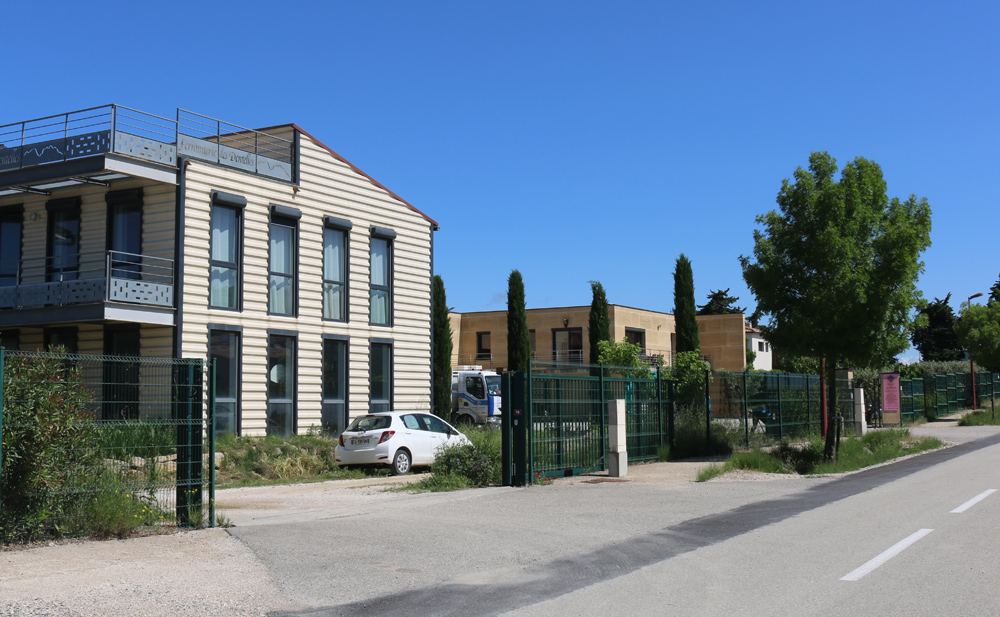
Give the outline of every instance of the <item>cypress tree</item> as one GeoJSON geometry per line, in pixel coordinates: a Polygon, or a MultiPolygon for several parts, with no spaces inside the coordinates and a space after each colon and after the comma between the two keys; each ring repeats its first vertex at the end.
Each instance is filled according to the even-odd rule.
{"type": "Polygon", "coordinates": [[[452,331],[446,297],[445,287],[441,276],[435,275],[432,283],[433,305],[433,357],[432,361],[433,369],[433,412],[440,417],[448,418],[451,410],[451,355],[453,350],[452,331]]]}
{"type": "Polygon", "coordinates": [[[699,331],[696,315],[693,276],[691,263],[683,253],[677,258],[674,276],[674,295],[675,305],[674,310],[677,346],[674,352],[696,351],[700,350],[699,331]]]}
{"type": "Polygon", "coordinates": [[[527,322],[524,287],[522,277],[519,270],[513,269],[508,279],[507,339],[509,370],[523,372],[528,370],[531,351],[530,344],[530,336],[527,322]]]}
{"type": "Polygon", "coordinates": [[[590,310],[588,328],[590,350],[589,355],[590,364],[594,365],[599,364],[599,355],[598,342],[602,340],[607,341],[612,341],[610,326],[609,309],[605,291],[601,283],[597,281],[591,281],[592,293],[592,302],[590,310]]]}

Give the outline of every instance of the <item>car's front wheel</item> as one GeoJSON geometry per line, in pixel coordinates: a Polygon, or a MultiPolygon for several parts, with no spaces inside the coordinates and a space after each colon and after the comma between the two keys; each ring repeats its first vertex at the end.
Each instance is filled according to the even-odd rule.
{"type": "Polygon", "coordinates": [[[399,448],[394,456],[391,466],[391,471],[393,475],[402,475],[408,473],[410,470],[412,461],[409,453],[405,450],[399,448]]]}

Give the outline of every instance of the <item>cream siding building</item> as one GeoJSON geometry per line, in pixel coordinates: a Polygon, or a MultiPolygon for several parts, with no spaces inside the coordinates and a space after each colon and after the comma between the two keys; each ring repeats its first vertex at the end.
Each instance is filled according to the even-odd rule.
{"type": "Polygon", "coordinates": [[[80,353],[217,359],[217,428],[246,434],[291,433],[322,424],[337,433],[351,417],[376,409],[428,409],[431,401],[431,291],[433,234],[438,224],[294,124],[253,131],[179,110],[175,121],[116,106],[55,116],[68,130],[56,136],[31,131],[38,121],[0,127],[0,333],[6,346],[34,350],[61,343],[80,353]]]}

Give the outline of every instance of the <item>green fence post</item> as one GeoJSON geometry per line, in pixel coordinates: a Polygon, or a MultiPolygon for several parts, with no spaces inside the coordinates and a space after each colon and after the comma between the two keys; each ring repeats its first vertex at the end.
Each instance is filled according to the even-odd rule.
{"type": "Polygon", "coordinates": [[[658,415],[658,443],[661,448],[664,444],[664,424],[663,420],[662,387],[660,366],[657,364],[656,371],[656,391],[658,415]]]}
{"type": "Polygon", "coordinates": [[[668,443],[670,448],[673,449],[675,445],[675,382],[671,379],[668,383],[668,394],[669,398],[668,413],[668,443]]]}
{"type": "Polygon", "coordinates": [[[601,452],[601,456],[604,460],[604,467],[607,468],[608,464],[608,456],[609,446],[607,438],[606,396],[605,388],[604,367],[604,363],[599,363],[599,397],[600,403],[597,407],[597,413],[590,415],[597,418],[599,430],[599,439],[601,452]]]}
{"type": "Polygon", "coordinates": [[[777,414],[779,429],[779,438],[784,439],[784,426],[782,410],[781,381],[782,373],[777,374],[777,414]]]}
{"type": "Polygon", "coordinates": [[[215,487],[216,483],[215,466],[216,413],[216,366],[217,360],[213,358],[209,361],[208,408],[208,430],[209,452],[209,527],[215,528],[215,487]]]}
{"type": "Polygon", "coordinates": [[[748,399],[747,379],[746,371],[742,372],[743,397],[743,420],[745,431],[746,448],[750,448],[750,439],[749,435],[750,431],[749,403],[748,399]]]}
{"type": "Polygon", "coordinates": [[[707,454],[711,452],[711,405],[709,389],[710,370],[705,370],[704,391],[704,396],[706,419],[706,452],[707,454]]]}
{"type": "Polygon", "coordinates": [[[526,397],[524,413],[524,419],[526,435],[526,460],[525,467],[527,479],[527,483],[530,485],[533,479],[534,445],[533,403],[533,395],[532,362],[530,357],[528,360],[528,372],[525,387],[526,397]]]}

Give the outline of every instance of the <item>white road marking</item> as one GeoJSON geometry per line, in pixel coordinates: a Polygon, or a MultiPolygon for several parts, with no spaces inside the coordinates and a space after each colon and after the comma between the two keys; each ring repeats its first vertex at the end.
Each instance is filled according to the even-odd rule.
{"type": "Polygon", "coordinates": [[[903,551],[905,549],[933,531],[932,529],[921,529],[906,538],[855,570],[840,579],[846,581],[857,581],[903,551]]]}
{"type": "Polygon", "coordinates": [[[961,513],[967,510],[993,493],[997,491],[997,489],[989,489],[980,494],[950,512],[953,513],[961,513]]]}

